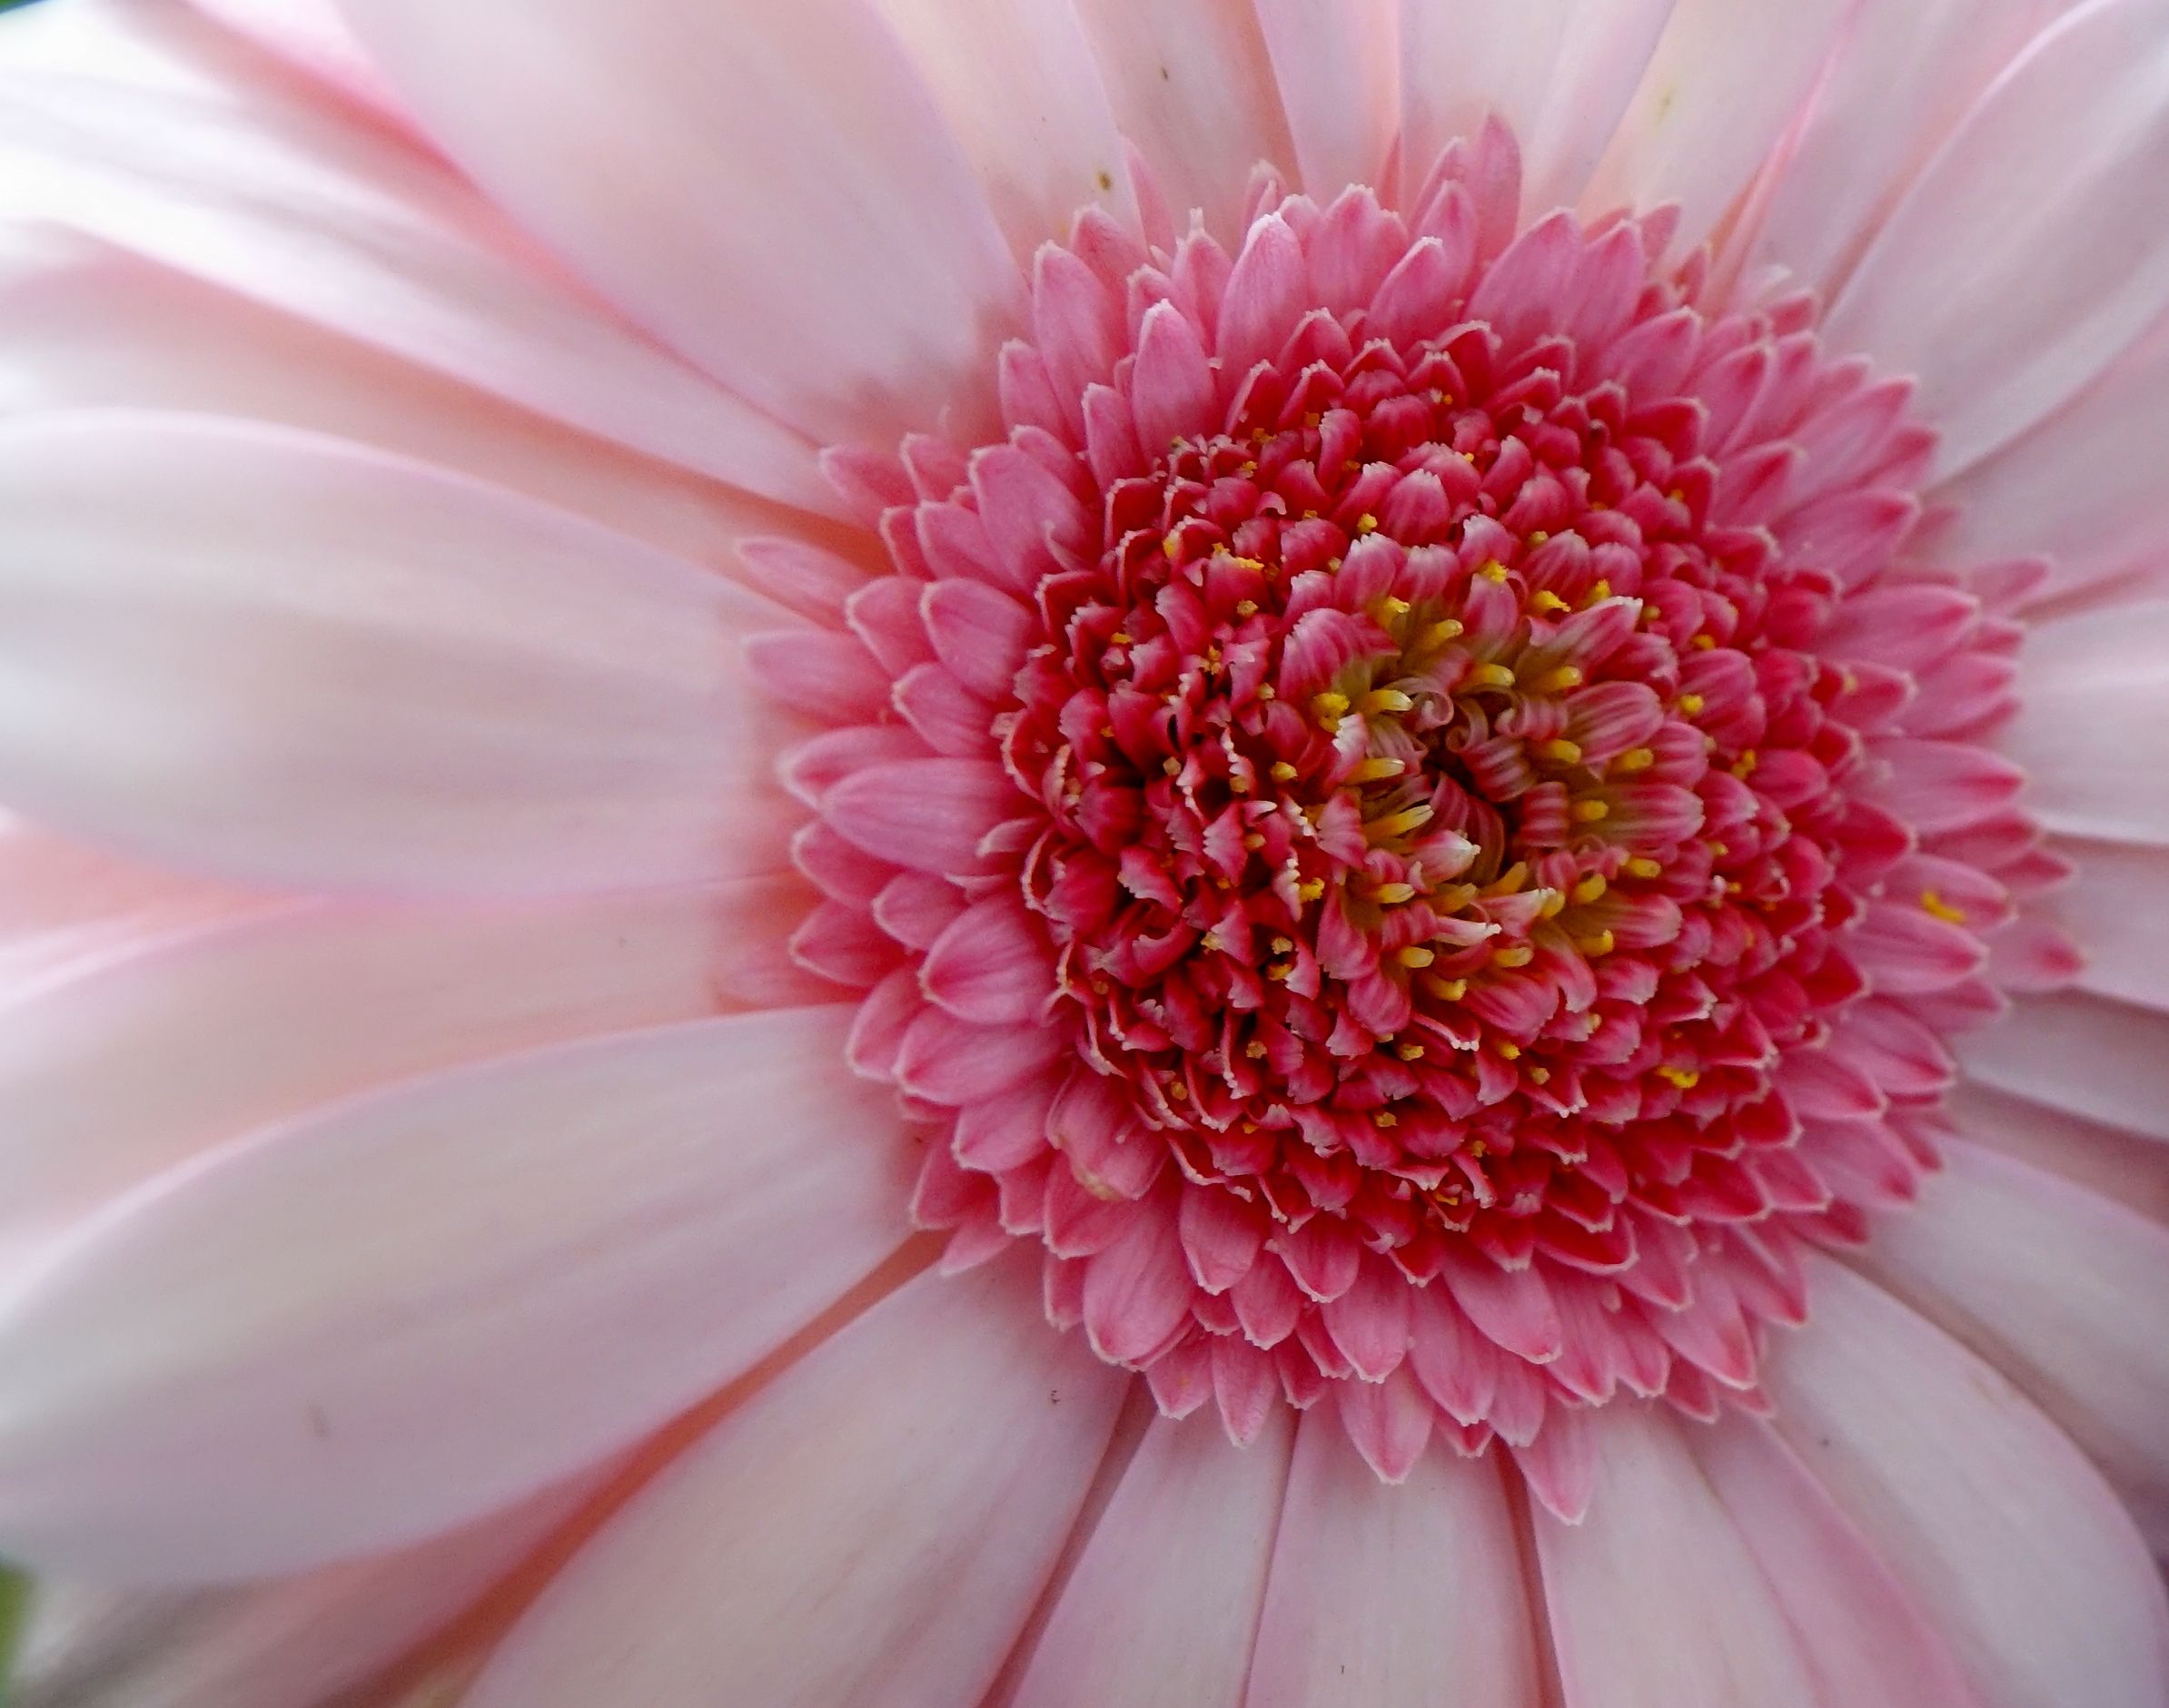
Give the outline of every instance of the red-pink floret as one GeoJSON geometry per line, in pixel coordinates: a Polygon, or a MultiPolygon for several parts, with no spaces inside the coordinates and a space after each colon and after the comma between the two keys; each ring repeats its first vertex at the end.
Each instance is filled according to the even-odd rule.
{"type": "MultiPolygon", "coordinates": [[[[1403,1476],[1435,1432],[1468,1454],[1505,1441],[1547,1502],[1571,1514],[1588,1498],[1579,1411],[1625,1389],[1703,1417],[1755,1405],[1761,1325],[1805,1318],[1799,1242],[1855,1240],[1931,1166],[1948,1032],[1995,1012],[1988,948],[2017,888],[2053,878],[2012,801],[2021,778],[1978,743],[2007,710],[2016,629],[1904,550],[1932,439],[1907,418],[1907,387],[1820,349],[1806,298],[1713,310],[1699,258],[1666,269],[1667,218],[1546,219],[1511,239],[1512,143],[1498,130],[1450,152],[1406,215],[1354,189],[1324,209],[1266,187],[1235,259],[1201,229],[1152,254],[1097,214],[1036,260],[1034,336],[1002,355],[1006,441],[970,451],[916,437],[894,459],[832,453],[836,479],[879,523],[895,570],[848,595],[837,634],[772,643],[757,660],[777,694],[838,727],[794,754],[786,775],[815,810],[799,858],[828,896],[796,941],[805,963],[865,992],[853,1063],[894,1083],[930,1132],[916,1209],[965,1266],[1025,1240],[1043,1244],[1046,1309],[1182,1414],[1211,1400],[1241,1440],[1277,1405],[1330,1398],[1381,1476],[1403,1476]]],[[[837,587],[801,555],[768,565],[818,602],[837,587]]]]}

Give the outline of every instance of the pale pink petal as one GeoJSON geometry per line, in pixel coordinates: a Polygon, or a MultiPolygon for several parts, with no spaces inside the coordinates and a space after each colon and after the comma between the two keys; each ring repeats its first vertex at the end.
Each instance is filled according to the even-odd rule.
{"type": "Polygon", "coordinates": [[[206,1148],[264,1124],[399,1080],[519,1049],[700,1017],[731,1007],[832,999],[837,992],[793,967],[783,943],[807,901],[795,879],[775,878],[569,900],[465,907],[293,907],[165,938],[13,997],[0,1024],[0,1168],[12,1188],[0,1200],[0,1249],[60,1232],[104,1201],[206,1148]]]}
{"type": "Polygon", "coordinates": [[[1419,184],[1441,150],[1456,137],[1473,135],[1488,116],[1505,120],[1520,141],[1524,164],[1523,209],[1531,217],[1575,202],[1606,150],[1674,8],[1675,0],[1530,0],[1517,5],[1467,8],[1432,0],[1402,0],[1401,86],[1403,175],[1419,184]]]}
{"type": "Polygon", "coordinates": [[[1331,1413],[1320,1408],[1302,1418],[1243,1708],[1421,1708],[1439,1701],[1443,1679],[1469,1703],[1522,1703],[1539,1701],[1538,1634],[1526,1596],[1519,1542],[1499,1455],[1466,1461],[1435,1446],[1400,1486],[1385,1486],[1357,1455],[1331,1413]]]}
{"type": "Polygon", "coordinates": [[[1240,225],[1249,173],[1261,160],[1291,169],[1293,154],[1263,33],[1251,0],[1158,0],[1145,6],[1130,0],[1078,0],[1077,8],[1094,49],[1121,132],[1144,156],[1182,230],[1190,209],[1203,209],[1210,229],[1231,240],[1240,225]]]}
{"type": "Polygon", "coordinates": [[[1077,11],[1069,0],[872,0],[873,7],[896,33],[966,153],[984,187],[987,202],[1018,260],[1027,262],[1041,242],[1065,238],[1079,210],[1098,205],[1132,232],[1139,229],[1139,212],[1121,135],[1077,11]]]}
{"type": "Polygon", "coordinates": [[[1991,88],[1897,206],[1830,311],[1826,336],[1837,349],[1870,350],[1884,367],[1917,376],[1919,409],[1940,432],[1939,467],[1959,470],[2033,425],[2096,375],[2153,321],[2169,300],[2169,230],[2131,212],[2148,205],[2169,170],[2169,36],[2153,0],[2093,0],[2043,35],[1991,88]]]}
{"type": "Polygon", "coordinates": [[[530,1555],[578,1507],[593,1485],[584,1477],[447,1536],[302,1575],[229,1587],[116,1592],[62,1583],[39,1585],[11,1703],[24,1708],[289,1708],[322,1702],[357,1686],[447,1625],[530,1555]]]}
{"type": "Polygon", "coordinates": [[[1748,252],[1752,262],[1785,267],[1807,284],[1828,294],[1842,285],[1880,223],[1925,163],[1987,86],[2056,8],[2044,4],[1978,5],[1976,0],[1908,0],[1908,4],[1861,5],[1840,39],[1804,123],[1788,145],[1780,174],[1748,252]]]}
{"type": "Polygon", "coordinates": [[[1942,1634],[1985,1708],[2155,1708],[2169,1693],[2169,1599],[2127,1511],[2076,1448],[1994,1369],[1875,1287],[1827,1259],[1811,1259],[1814,1319],[1774,1348],[1768,1378],[1780,1431],[1899,1576],[1942,1634]]]}
{"type": "Polygon", "coordinates": [[[0,259],[0,415],[81,408],[144,408],[240,416],[346,438],[492,480],[598,519],[684,558],[740,574],[733,545],[745,535],[774,533],[780,514],[692,473],[563,425],[415,362],[98,241],[57,229],[39,231],[26,253],[0,259]]]}
{"type": "Polygon", "coordinates": [[[466,1701],[469,1708],[591,1708],[605,1703],[664,1704],[704,1701],[726,1679],[734,1698],[766,1708],[874,1708],[875,1704],[977,1703],[995,1676],[1045,1584],[1101,1461],[1127,1380],[1046,1325],[1021,1270],[999,1265],[961,1280],[926,1277],[907,1285],[760,1391],[641,1493],[570,1563],[503,1644],[466,1701]]]}
{"type": "Polygon", "coordinates": [[[2169,1142],[2169,1014],[2076,992],[2019,999],[2009,1016],[1991,1030],[1961,1040],[1957,1054],[1967,1076],[2003,1092],[2169,1142]]]}
{"type": "Polygon", "coordinates": [[[1612,142],[1583,196],[1582,206],[1591,212],[1677,202],[1681,209],[1679,241],[1690,247],[1707,236],[1745,192],[1807,95],[1852,8],[1847,0],[1797,0],[1794,4],[1743,8],[1734,0],[1679,0],[1612,142]]]}
{"type": "Polygon", "coordinates": [[[1234,1447],[1213,1420],[1154,1417],[1054,1605],[1008,1708],[1240,1708],[1289,1470],[1294,1414],[1277,1403],[1258,1440],[1234,1447]]]}
{"type": "Polygon", "coordinates": [[[2004,1371],[2064,1427],[2118,1488],[2156,1552],[2169,1553],[2169,1341],[2161,1332],[2158,1310],[2169,1293],[2169,1229],[2054,1176],[1970,1144],[1949,1145],[1944,1172],[1923,1184],[1919,1214],[1896,1219],[1857,1260],[1867,1271],[2004,1371]]]}
{"type": "Polygon", "coordinates": [[[2165,321],[2060,410],[1938,490],[1956,509],[1948,527],[1935,536],[1936,548],[1953,561],[1990,561],[2040,554],[2053,566],[2041,597],[2091,587],[2111,578],[2160,561],[2169,536],[2164,521],[2157,449],[2169,436],[2169,321],[2165,321]]]}
{"type": "Polygon", "coordinates": [[[2169,854],[2160,849],[2124,844],[2065,840],[2055,844],[2055,853],[2076,865],[2075,876],[2034,905],[2065,932],[2085,958],[2076,982],[2083,988],[2123,1001],[2169,1012],[2169,911],[2160,904],[2169,869],[2169,854]]]}
{"type": "Polygon", "coordinates": [[[1389,190],[1382,181],[1389,153],[1399,126],[1398,0],[1347,0],[1328,6],[1314,0],[1256,0],[1257,12],[1281,94],[1301,184],[1323,204],[1352,183],[1389,190]]]}
{"type": "Polygon", "coordinates": [[[2160,782],[2169,772],[2169,602],[2156,600],[2076,614],[2034,627],[2020,656],[2018,713],[2001,736],[2000,747],[2029,774],[2026,809],[2052,830],[2072,835],[2169,846],[2169,791],[2160,782]]]}
{"type": "Polygon", "coordinates": [[[502,1504],[629,1442],[748,1367],[879,1263],[903,1233],[904,1152],[892,1101],[841,1067],[847,1010],[804,1009],[708,1021],[525,1053],[401,1087],[232,1144],[123,1200],[0,1304],[0,1363],[9,1400],[0,1422],[0,1548],[43,1567],[107,1577],[207,1578],[293,1569],[414,1539],[502,1504]]]}
{"type": "Polygon", "coordinates": [[[0,788],[26,811],[192,867],[325,884],[428,890],[609,887],[778,868],[792,813],[769,773],[778,715],[746,679],[737,637],[749,627],[797,620],[717,578],[573,516],[463,479],[333,441],[201,418],[92,413],[0,425],[0,788]]]}
{"type": "Polygon", "coordinates": [[[1829,1708],[1976,1708],[1977,1699],[1965,1683],[1942,1637],[1866,1539],[1777,1433],[1760,1420],[1732,1413],[1711,1427],[1686,1427],[1679,1432],[1758,1566],[1799,1642],[1801,1656],[1829,1708]]]}
{"type": "Polygon", "coordinates": [[[965,153],[892,32],[867,0],[807,0],[788,7],[742,0],[688,11],[669,0],[629,0],[603,10],[577,0],[473,0],[450,11],[430,0],[342,0],[342,10],[399,92],[483,185],[650,330],[757,404],[823,440],[892,439],[901,428],[946,426],[971,439],[992,421],[994,351],[1022,319],[1022,282],[965,153]]]}
{"type": "Polygon", "coordinates": [[[198,9],[255,40],[282,58],[351,95],[391,114],[397,106],[331,0],[190,0],[198,9]]]}
{"type": "Polygon", "coordinates": [[[1588,1515],[1570,1525],[1540,1510],[1532,1518],[1564,1698],[1577,1708],[1819,1708],[1812,1674],[1782,1607],[1722,1504],[1694,1465],[1676,1420],[1648,1407],[1623,1402],[1606,1407],[1589,1419],[1600,1468],[1588,1515]]]}
{"type": "Polygon", "coordinates": [[[1950,1125],[1965,1138],[2057,1175],[2163,1224],[2169,1225],[2169,1149],[2152,1139],[1989,1089],[1981,1083],[1960,1083],[1950,1095],[1946,1110],[1950,1125]]]}
{"type": "Polygon", "coordinates": [[[371,345],[594,435],[797,505],[832,512],[839,507],[815,466],[812,445],[635,334],[533,261],[530,244],[437,158],[262,74],[261,57],[179,10],[72,3],[56,12],[92,18],[95,51],[58,74],[27,53],[42,18],[14,19],[0,41],[0,212],[45,218],[371,345]],[[114,19],[153,10],[162,20],[154,37],[114,19]],[[122,48],[147,56],[153,72],[138,76],[122,48]]]}

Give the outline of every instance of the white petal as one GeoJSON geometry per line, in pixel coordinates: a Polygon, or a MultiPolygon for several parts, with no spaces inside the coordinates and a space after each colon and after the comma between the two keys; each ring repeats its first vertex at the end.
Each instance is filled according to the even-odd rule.
{"type": "Polygon", "coordinates": [[[1826,336],[1835,349],[1867,350],[1887,370],[1918,377],[1917,409],[1940,431],[1939,467],[1957,471],[2035,424],[2104,370],[2169,303],[2169,223],[2133,214],[2152,205],[2169,170],[2169,35],[2158,0],[2091,0],[2042,35],[1995,84],[1895,208],[1830,312],[1826,336]]]}
{"type": "Polygon", "coordinates": [[[1947,1331],[2000,1367],[2072,1436],[2119,1488],[2156,1552],[2169,1555],[2169,1342],[2161,1331],[2159,1308],[2169,1295],[2169,1229],[2061,1179],[1970,1144],[1947,1146],[1946,1170],[1924,1183],[1917,1212],[1895,1219],[1857,1261],[1947,1331]]]}
{"type": "Polygon", "coordinates": [[[1827,1259],[1812,1260],[1813,1319],[1805,1330],[1778,1343],[1766,1373],[1782,1433],[1893,1567],[1939,1628],[1986,1708],[2154,1708],[2169,1695],[2169,1599],[2128,1514],[2080,1452],[1994,1369],[1867,1282],[1827,1259]]]}
{"type": "Polygon", "coordinates": [[[921,1276],[776,1379],[666,1470],[570,1562],[500,1650],[466,1702],[467,1708],[592,1708],[600,1703],[673,1704],[703,1702],[727,1679],[732,1700],[768,1708],[847,1708],[980,1702],[1009,1652],[1055,1563],[1104,1451],[1127,1380],[1044,1320],[1034,1286],[1009,1264],[961,1279],[921,1276]]]}
{"type": "Polygon", "coordinates": [[[100,1204],[199,1151],[265,1124],[403,1079],[522,1049],[706,1016],[730,1006],[821,1000],[822,985],[793,970],[783,941],[808,904],[803,888],[787,877],[548,902],[470,907],[295,907],[165,938],[19,994],[0,1009],[0,1170],[10,1188],[0,1199],[0,1251],[64,1230],[100,1204]]]}
{"type": "Polygon", "coordinates": [[[1233,1446],[1214,1417],[1200,1415],[1180,1421],[1154,1416],[1055,1604],[1008,1708],[1240,1708],[1288,1473],[1293,1414],[1277,1402],[1264,1431],[1248,1446],[1233,1446]]]}
{"type": "Polygon", "coordinates": [[[307,884],[448,891],[609,887],[777,869],[795,810],[770,773],[781,724],[743,667],[738,635],[797,620],[728,583],[572,516],[459,478],[332,441],[194,418],[92,413],[0,426],[0,793],[29,813],[192,867],[307,884]]]}
{"type": "Polygon", "coordinates": [[[848,1011],[822,1009],[731,1017],[535,1051],[408,1085],[230,1145],[123,1201],[0,1302],[0,1551],[44,1567],[108,1578],[200,1578],[285,1571],[411,1540],[503,1504],[626,1444],[748,1367],[879,1263],[902,1236],[908,1157],[889,1098],[842,1067],[848,1011]]]}
{"type": "Polygon", "coordinates": [[[1471,1705],[1539,1701],[1537,1635],[1525,1593],[1520,1547],[1499,1453],[1466,1461],[1434,1445],[1401,1486],[1388,1486],[1358,1456],[1332,1407],[1323,1406],[1302,1416],[1243,1708],[1419,1708],[1438,1701],[1443,1678],[1471,1705]]]}
{"type": "Polygon", "coordinates": [[[343,0],[342,10],[398,90],[480,183],[646,326],[759,406],[822,439],[889,439],[905,426],[937,426],[946,407],[967,439],[991,422],[995,349],[1021,321],[1023,282],[969,163],[893,34],[866,0],[728,0],[688,11],[674,0],[627,0],[602,9],[580,0],[472,0],[450,10],[432,0],[343,0]]]}
{"type": "Polygon", "coordinates": [[[1672,1419],[1639,1404],[1618,1403],[1598,1409],[1589,1426],[1600,1459],[1599,1479],[1588,1516],[1571,1526],[1540,1510],[1533,1517],[1555,1651],[1567,1701],[1589,1708],[1817,1708],[1814,1678],[1781,1607],[1728,1514],[1694,1464],[1672,1419]]]}
{"type": "Polygon", "coordinates": [[[798,506],[834,511],[837,502],[815,468],[812,445],[637,336],[535,262],[530,244],[440,161],[331,104],[262,74],[261,56],[173,8],[74,0],[52,11],[84,20],[82,49],[55,65],[33,54],[18,25],[45,21],[32,14],[0,35],[0,212],[49,219],[378,347],[598,436],[798,506]]]}

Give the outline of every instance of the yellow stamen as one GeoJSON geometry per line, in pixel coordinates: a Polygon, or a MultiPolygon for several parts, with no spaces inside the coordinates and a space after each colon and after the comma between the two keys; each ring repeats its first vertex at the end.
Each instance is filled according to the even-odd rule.
{"type": "Polygon", "coordinates": [[[1605,893],[1608,886],[1606,878],[1600,874],[1592,873],[1585,877],[1573,887],[1572,893],[1573,898],[1578,903],[1588,904],[1596,901],[1605,893]]]}
{"type": "Polygon", "coordinates": [[[1402,882],[1392,882],[1381,885],[1373,892],[1374,899],[1382,905],[1397,905],[1411,900],[1416,893],[1414,885],[1402,882]]]}
{"type": "Polygon", "coordinates": [[[1508,667],[1495,663],[1479,665],[1470,672],[1467,681],[1469,687],[1479,689],[1512,687],[1515,682],[1514,673],[1508,667]]]}
{"type": "Polygon", "coordinates": [[[1706,650],[1712,649],[1716,645],[1716,637],[1707,633],[1698,633],[1690,638],[1690,646],[1698,649],[1706,650]]]}
{"type": "Polygon", "coordinates": [[[1560,737],[1545,743],[1541,750],[1544,756],[1557,763],[1573,765],[1581,762],[1582,751],[1580,744],[1560,737]]]}
{"type": "Polygon", "coordinates": [[[1585,679],[1584,672],[1578,666],[1566,664],[1539,677],[1535,686],[1540,692],[1558,693],[1580,686],[1585,679]]]}
{"type": "Polygon", "coordinates": [[[1547,1084],[1550,1077],[1550,1070],[1541,1066],[1536,1066],[1528,1071],[1528,1078],[1534,1083],[1540,1085],[1547,1084]]]}
{"type": "Polygon", "coordinates": [[[1347,696],[1336,691],[1329,690],[1314,696],[1312,702],[1312,708],[1319,723],[1328,730],[1335,729],[1351,706],[1347,696]]]}
{"type": "Polygon", "coordinates": [[[1520,1046],[1510,1041],[1500,1041],[1496,1044],[1497,1053],[1509,1061],[1518,1059],[1522,1053],[1520,1046]]]}
{"type": "Polygon", "coordinates": [[[1609,816],[1609,808],[1608,804],[1600,800],[1584,799],[1575,803],[1571,809],[1571,817],[1578,822],[1586,823],[1600,822],[1609,816]]]}
{"type": "Polygon", "coordinates": [[[1244,1055],[1253,1060],[1264,1058],[1268,1052],[1267,1046],[1261,1041],[1253,1039],[1244,1045],[1244,1055]]]}
{"type": "Polygon", "coordinates": [[[1356,532],[1360,535],[1366,535],[1376,530],[1379,524],[1376,517],[1369,513],[1364,513],[1359,517],[1356,526],[1356,532]]]}
{"type": "Polygon", "coordinates": [[[1495,559],[1491,559],[1481,566],[1478,573],[1487,579],[1496,584],[1501,584],[1507,579],[1509,572],[1503,564],[1495,559]]]}
{"type": "Polygon", "coordinates": [[[1656,755],[1651,748],[1637,747],[1620,754],[1613,762],[1614,768],[1625,772],[1632,773],[1650,768],[1656,762],[1656,755]]]}
{"type": "Polygon", "coordinates": [[[1528,965],[1534,958],[1535,950],[1524,943],[1497,950],[1492,956],[1493,964],[1509,969],[1516,969],[1528,965]]]}
{"type": "Polygon", "coordinates": [[[1540,917],[1547,919],[1555,917],[1565,908],[1567,898],[1564,893],[1554,889],[1549,889],[1542,892],[1542,899],[1539,911],[1540,917]]]}
{"type": "Polygon", "coordinates": [[[1422,1059],[1425,1053],[1425,1048],[1421,1043],[1410,1042],[1399,1043],[1396,1047],[1396,1055],[1403,1061],[1415,1061],[1422,1059]]]}
{"type": "Polygon", "coordinates": [[[1589,600],[1590,604],[1600,603],[1611,597],[1612,590],[1608,579],[1600,578],[1590,589],[1589,600]]]}
{"type": "Polygon", "coordinates": [[[1245,833],[1243,841],[1243,844],[1246,850],[1254,851],[1263,846],[1265,839],[1262,834],[1255,832],[1245,833]]]}
{"type": "Polygon", "coordinates": [[[1547,612],[1568,610],[1571,608],[1568,601],[1548,589],[1539,589],[1530,599],[1530,606],[1537,610],[1547,612]]]}
{"type": "Polygon", "coordinates": [[[1424,946],[1411,944],[1397,951],[1395,958],[1402,966],[1412,969],[1420,969],[1432,964],[1436,958],[1435,952],[1424,946]]]}
{"type": "Polygon", "coordinates": [[[1297,775],[1297,768],[1291,763],[1283,760],[1273,763],[1270,768],[1270,775],[1275,781],[1285,782],[1292,780],[1297,775]]]}
{"type": "Polygon", "coordinates": [[[1409,695],[1395,687],[1372,688],[1363,695],[1358,704],[1357,709],[1366,717],[1390,714],[1397,715],[1412,709],[1414,703],[1409,695]]]}
{"type": "Polygon", "coordinates": [[[1298,884],[1297,892],[1299,901],[1306,903],[1318,901],[1324,893],[1325,883],[1321,879],[1312,879],[1298,884]]]}
{"type": "Polygon", "coordinates": [[[1689,693],[1679,696],[1677,707],[1686,716],[1692,716],[1699,715],[1704,708],[1706,704],[1704,697],[1698,694],[1689,693]]]}
{"type": "Polygon", "coordinates": [[[1753,749],[1744,751],[1730,768],[1732,775],[1743,780],[1753,774],[1758,763],[1758,755],[1753,749]]]}
{"type": "Polygon", "coordinates": [[[1421,637],[1421,645],[1425,647],[1434,647],[1442,646],[1464,633],[1464,625],[1457,619],[1446,618],[1428,626],[1421,637]]]}
{"type": "Polygon", "coordinates": [[[1920,905],[1934,917],[1952,924],[1965,924],[1968,915],[1964,910],[1943,900],[1936,889],[1930,888],[1921,892],[1920,905]]]}
{"type": "Polygon", "coordinates": [[[1373,841],[1403,835],[1420,827],[1432,817],[1435,810],[1430,803],[1421,803],[1397,813],[1372,821],[1368,828],[1373,841]]]}
{"type": "Polygon", "coordinates": [[[1626,870],[1630,875],[1646,880],[1654,879],[1662,875],[1663,866],[1659,861],[1649,856],[1632,856],[1626,863],[1626,870]]]}
{"type": "Polygon", "coordinates": [[[1382,755],[1375,755],[1361,761],[1351,772],[1348,780],[1352,785],[1362,785],[1400,776],[1407,768],[1405,762],[1400,759],[1382,755]]]}
{"type": "Polygon", "coordinates": [[[1671,1066],[1665,1066],[1658,1070],[1659,1075],[1681,1091],[1690,1090],[1699,1083],[1699,1074],[1695,1071],[1671,1066]]]}
{"type": "Polygon", "coordinates": [[[1616,941],[1612,930],[1607,929],[1593,935],[1576,939],[1575,945],[1586,957],[1597,958],[1612,953],[1616,947],[1616,941]]]}
{"type": "Polygon", "coordinates": [[[1467,981],[1463,979],[1446,979],[1431,976],[1424,980],[1424,987],[1428,992],[1443,1002],[1455,1002],[1461,1000],[1467,990],[1467,981]]]}
{"type": "Polygon", "coordinates": [[[1406,616],[1412,607],[1409,602],[1397,597],[1389,596],[1380,602],[1380,609],[1390,618],[1406,616]]]}
{"type": "Polygon", "coordinates": [[[1246,618],[1256,614],[1260,607],[1254,600],[1245,599],[1239,602],[1235,608],[1236,613],[1239,617],[1246,618]]]}
{"type": "Polygon", "coordinates": [[[1373,1112],[1372,1118],[1374,1125],[1382,1129],[1392,1128],[1397,1124],[1397,1118],[1392,1111],[1386,1110],[1380,1110],[1373,1112]]]}

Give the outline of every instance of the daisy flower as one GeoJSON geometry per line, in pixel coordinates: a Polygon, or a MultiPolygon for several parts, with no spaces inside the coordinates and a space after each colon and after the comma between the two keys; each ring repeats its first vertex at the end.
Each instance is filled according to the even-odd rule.
{"type": "Polygon", "coordinates": [[[2161,0],[50,0],[0,36],[0,1552],[37,1575],[25,1708],[699,1707],[2159,1708],[2169,1697],[2169,6],[2161,0]]]}

